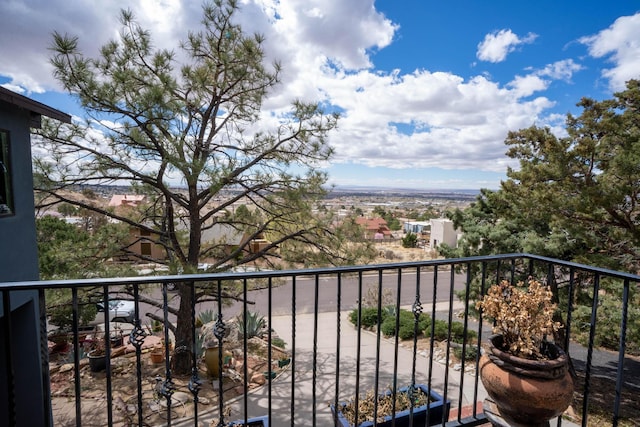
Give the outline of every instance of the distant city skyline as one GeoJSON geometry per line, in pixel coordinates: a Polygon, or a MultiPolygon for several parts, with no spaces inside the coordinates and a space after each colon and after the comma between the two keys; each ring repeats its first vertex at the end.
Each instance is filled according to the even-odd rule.
{"type": "MultiPolygon", "coordinates": [[[[338,129],[328,138],[336,153],[332,161],[325,165],[331,185],[436,190],[497,188],[508,167],[518,167],[505,156],[504,140],[508,132],[535,125],[548,126],[558,135],[563,135],[566,113],[581,114],[575,104],[584,96],[600,100],[610,98],[631,78],[640,78],[640,6],[634,2],[578,1],[521,3],[502,0],[491,1],[436,2],[379,0],[241,0],[238,21],[247,32],[260,32],[266,37],[265,50],[269,61],[279,59],[283,66],[282,83],[264,104],[264,116],[284,114],[292,99],[320,102],[327,110],[341,112],[338,129]]],[[[130,7],[143,27],[150,30],[156,47],[170,48],[177,52],[188,30],[199,29],[201,3],[184,0],[115,0],[97,5],[90,2],[21,0],[0,3],[0,85],[79,117],[83,115],[73,98],[61,92],[48,62],[53,31],[78,35],[81,49],[88,55],[96,55],[100,46],[117,36],[119,9],[130,7]]]]}

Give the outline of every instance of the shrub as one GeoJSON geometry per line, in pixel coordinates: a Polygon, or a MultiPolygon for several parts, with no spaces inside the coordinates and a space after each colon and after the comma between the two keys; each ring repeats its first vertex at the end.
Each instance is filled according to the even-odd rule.
{"type": "MultiPolygon", "coordinates": [[[[433,335],[434,340],[442,341],[448,339],[448,323],[442,320],[435,319],[433,335]]],[[[430,336],[431,331],[428,327],[425,331],[425,335],[430,336]]]]}
{"type": "MultiPolygon", "coordinates": [[[[363,307],[361,317],[361,326],[366,328],[370,328],[374,327],[378,325],[378,312],[377,308],[373,307],[363,307]]],[[[354,326],[358,326],[358,309],[355,309],[350,312],[349,318],[351,322],[354,326]]],[[[382,310],[381,317],[381,324],[387,316],[387,310],[382,310]]]]}
{"type": "MultiPolygon", "coordinates": [[[[473,345],[467,345],[465,348],[465,355],[464,360],[467,361],[475,361],[477,357],[477,346],[473,345]]],[[[453,355],[459,359],[462,359],[462,347],[453,347],[453,355]]]]}
{"type": "MultiPolygon", "coordinates": [[[[399,312],[399,321],[398,336],[402,339],[414,338],[415,324],[415,318],[413,313],[408,310],[401,309],[399,312]]],[[[387,316],[381,325],[381,331],[386,336],[396,336],[396,316],[387,316]]],[[[431,321],[430,317],[423,313],[419,316],[417,332],[420,332],[424,330],[429,326],[431,321]]]]}
{"type": "Polygon", "coordinates": [[[405,248],[415,248],[417,245],[418,236],[412,232],[408,232],[402,239],[402,246],[405,248]]]}
{"type": "MultiPolygon", "coordinates": [[[[451,323],[451,335],[449,338],[449,325],[447,321],[436,319],[434,327],[434,339],[439,341],[450,340],[454,342],[462,343],[464,339],[464,324],[461,322],[455,321],[451,323]]],[[[472,330],[467,330],[467,343],[477,337],[477,333],[472,330]]],[[[430,328],[427,328],[424,332],[426,336],[429,336],[431,332],[430,328]]]]}
{"type": "MultiPolygon", "coordinates": [[[[462,343],[465,337],[464,324],[456,321],[452,323],[451,328],[451,341],[462,343]]],[[[466,337],[467,341],[473,340],[477,337],[477,333],[475,331],[467,329],[466,333],[466,337]]]]}
{"type": "Polygon", "coordinates": [[[278,337],[272,337],[271,343],[275,346],[283,349],[286,347],[286,343],[282,338],[278,337]]]}

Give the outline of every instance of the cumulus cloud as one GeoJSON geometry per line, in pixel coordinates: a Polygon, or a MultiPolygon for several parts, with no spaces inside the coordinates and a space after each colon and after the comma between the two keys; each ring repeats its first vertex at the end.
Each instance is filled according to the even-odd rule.
{"type": "Polygon", "coordinates": [[[533,125],[544,110],[552,106],[552,102],[541,96],[524,102],[516,89],[506,88],[481,76],[466,81],[459,76],[449,73],[421,71],[406,75],[394,74],[382,75],[363,71],[355,75],[345,76],[331,93],[331,99],[346,111],[337,132],[332,138],[337,153],[335,161],[396,168],[437,167],[448,169],[478,169],[504,171],[504,139],[508,131],[533,125]],[[399,132],[397,123],[412,127],[412,132],[399,132]]]}
{"type": "Polygon", "coordinates": [[[495,63],[504,61],[509,53],[513,52],[520,44],[530,44],[537,38],[536,34],[530,33],[522,38],[519,37],[509,29],[502,30],[487,34],[482,42],[478,44],[478,49],[476,55],[479,60],[495,63]]]}
{"type": "Polygon", "coordinates": [[[609,57],[614,67],[602,70],[602,76],[609,80],[611,89],[615,91],[624,89],[627,80],[640,78],[640,30],[640,12],[635,15],[620,17],[608,28],[594,35],[583,37],[579,41],[588,46],[590,56],[598,58],[609,57]]]}
{"type": "MultiPolygon", "coordinates": [[[[329,136],[336,151],[334,162],[401,168],[479,169],[504,172],[507,161],[503,142],[507,132],[543,122],[546,112],[554,103],[542,93],[554,79],[568,80],[582,67],[569,59],[528,71],[527,75],[513,77],[508,84],[500,84],[483,75],[463,77],[450,72],[429,71],[424,69],[383,72],[375,69],[371,54],[392,44],[399,26],[375,9],[374,0],[243,0],[237,20],[246,31],[264,34],[267,63],[278,59],[283,65],[282,84],[272,91],[263,106],[264,127],[276,122],[294,99],[319,102],[331,109],[343,112],[337,131],[329,136]]],[[[96,55],[100,46],[117,36],[119,9],[129,7],[136,15],[140,24],[151,31],[155,47],[166,47],[179,52],[178,42],[185,38],[187,29],[198,30],[201,17],[200,3],[186,0],[162,0],[161,6],[154,0],[112,0],[98,7],[85,0],[7,0],[0,3],[0,19],[8,23],[0,26],[0,39],[11,41],[0,45],[0,56],[12,60],[0,62],[0,75],[11,77],[10,85],[34,92],[57,89],[47,60],[51,53],[47,50],[53,30],[78,35],[81,49],[89,55],[96,55]],[[28,34],[21,28],[33,28],[28,34]]],[[[520,38],[508,29],[487,35],[479,47],[478,58],[487,61],[499,62],[520,45],[532,42],[536,36],[532,34],[520,38]]]]}

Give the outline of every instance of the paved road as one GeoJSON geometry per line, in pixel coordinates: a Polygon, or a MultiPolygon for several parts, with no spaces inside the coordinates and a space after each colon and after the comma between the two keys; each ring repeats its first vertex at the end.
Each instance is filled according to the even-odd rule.
{"type": "MultiPolygon", "coordinates": [[[[361,293],[363,299],[366,299],[368,290],[378,294],[378,274],[368,274],[363,276],[361,289],[358,285],[359,280],[357,276],[343,276],[340,288],[340,310],[348,310],[357,306],[357,302],[361,293]]],[[[417,289],[417,276],[415,272],[403,274],[399,277],[395,272],[383,275],[382,283],[383,293],[390,293],[390,303],[395,305],[396,301],[397,290],[400,289],[400,306],[412,305],[416,299],[417,289]]],[[[295,310],[297,314],[313,313],[316,305],[316,279],[312,277],[297,277],[295,285],[295,310]]],[[[318,277],[317,296],[318,312],[335,312],[338,307],[338,284],[336,276],[326,277],[318,277]]],[[[272,315],[292,314],[294,285],[289,278],[285,283],[273,288],[271,292],[271,299],[272,315]]],[[[430,303],[434,300],[434,272],[421,272],[419,292],[424,311],[430,311],[431,307],[430,303]]],[[[450,272],[439,272],[436,289],[435,302],[449,302],[451,291],[450,272]]],[[[249,298],[252,303],[248,309],[252,311],[257,311],[263,314],[267,314],[269,305],[269,290],[252,291],[249,298]]],[[[464,289],[465,275],[454,275],[453,291],[464,289]]],[[[242,309],[242,303],[236,303],[224,309],[228,313],[240,313],[242,309]]],[[[213,308],[215,304],[210,304],[205,308],[213,308]]]]}

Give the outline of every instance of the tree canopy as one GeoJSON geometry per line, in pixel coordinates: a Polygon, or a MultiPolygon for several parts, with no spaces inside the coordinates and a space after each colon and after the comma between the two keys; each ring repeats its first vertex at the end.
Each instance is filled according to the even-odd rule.
{"type": "MultiPolygon", "coordinates": [[[[366,253],[343,245],[347,237],[329,215],[312,215],[317,201],[326,194],[327,175],[319,167],[333,156],[326,137],[337,124],[338,115],[325,113],[318,104],[294,101],[288,111],[279,115],[262,115],[263,102],[279,83],[280,63],[266,64],[261,34],[246,35],[234,19],[238,6],[237,0],[219,0],[203,5],[202,28],[188,33],[176,50],[155,49],[150,33],[139,26],[130,11],[121,11],[122,28],[117,38],[103,46],[98,57],[88,57],[80,51],[78,37],[53,33],[52,60],[56,78],[68,92],[76,96],[87,116],[71,126],[45,120],[39,133],[38,156],[34,157],[36,189],[52,200],[93,210],[155,236],[154,243],[165,247],[171,271],[193,272],[204,258],[215,269],[224,269],[261,259],[274,265],[289,261],[288,255],[295,254],[294,262],[348,264],[366,253]],[[148,202],[138,209],[122,212],[91,206],[63,191],[78,184],[128,183],[147,196],[148,202]],[[219,225],[233,227],[248,237],[231,252],[220,250],[220,243],[202,241],[203,232],[219,225]],[[252,238],[263,236],[270,242],[256,252],[248,249],[252,238]],[[239,203],[247,208],[233,214],[233,207],[239,203]]],[[[181,305],[177,313],[176,344],[192,342],[189,321],[191,295],[187,286],[180,290],[181,305]]]]}
{"type": "Polygon", "coordinates": [[[509,133],[505,142],[508,147],[507,156],[519,160],[519,168],[508,168],[507,177],[498,191],[483,190],[473,205],[464,211],[458,210],[450,216],[465,234],[458,250],[448,249],[448,254],[453,256],[522,251],[635,272],[640,258],[640,210],[638,206],[640,197],[640,81],[633,80],[628,82],[626,90],[615,94],[613,99],[600,101],[584,98],[577,104],[583,110],[579,116],[568,115],[566,121],[566,136],[557,137],[548,128],[532,127],[509,133]]]}
{"type": "MultiPolygon", "coordinates": [[[[614,99],[600,101],[584,98],[577,104],[583,110],[579,116],[568,115],[566,121],[566,136],[556,136],[548,128],[532,127],[509,133],[506,139],[507,155],[519,161],[519,167],[507,171],[507,178],[497,191],[482,190],[476,201],[467,209],[454,211],[450,216],[464,233],[457,248],[442,248],[441,252],[448,257],[524,252],[620,270],[637,274],[640,257],[640,208],[640,81],[630,80],[625,91],[614,94],[614,99]]],[[[598,299],[598,327],[594,337],[589,338],[589,328],[573,328],[573,338],[586,344],[591,338],[596,345],[617,349],[620,341],[620,326],[622,322],[622,285],[619,281],[605,280],[600,283],[598,299]]],[[[573,325],[590,325],[595,298],[592,280],[586,276],[571,296],[558,284],[568,276],[558,272],[558,277],[551,277],[559,303],[566,308],[570,297],[574,301],[573,325]]],[[[638,354],[640,347],[639,294],[633,285],[630,290],[626,346],[630,354],[638,354]]],[[[479,276],[472,272],[473,282],[468,296],[474,300],[480,296],[479,276]]],[[[537,272],[546,276],[548,272],[537,272]]]]}

